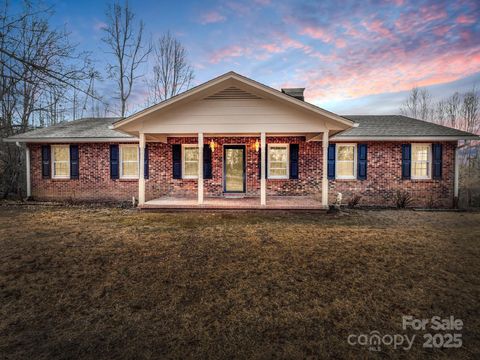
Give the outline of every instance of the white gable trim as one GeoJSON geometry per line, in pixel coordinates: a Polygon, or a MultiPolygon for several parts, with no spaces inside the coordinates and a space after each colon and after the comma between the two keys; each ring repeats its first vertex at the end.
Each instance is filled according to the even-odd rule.
{"type": "Polygon", "coordinates": [[[233,72],[229,72],[225,74],[204,83],[184,92],[169,99],[138,112],[126,118],[113,123],[112,129],[117,129],[124,125],[132,122],[142,117],[151,113],[162,109],[184,99],[199,93],[209,88],[229,79],[233,79],[254,87],[259,90],[274,96],[283,101],[295,105],[326,117],[332,120],[351,127],[356,124],[352,121],[347,119],[309,103],[299,100],[270,87],[248,78],[233,72]]]}

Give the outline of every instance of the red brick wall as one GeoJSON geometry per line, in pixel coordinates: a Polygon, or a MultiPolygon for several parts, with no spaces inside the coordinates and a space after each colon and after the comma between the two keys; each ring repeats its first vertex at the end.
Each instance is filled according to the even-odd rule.
{"type": "MultiPolygon", "coordinates": [[[[267,179],[267,195],[301,195],[312,194],[321,192],[322,162],[322,147],[320,142],[312,142],[306,143],[304,137],[267,137],[267,143],[298,143],[301,156],[299,162],[299,180],[287,180],[267,179]]],[[[198,181],[190,179],[172,179],[172,153],[171,146],[160,143],[149,143],[149,178],[146,184],[146,200],[157,198],[163,195],[174,196],[191,196],[196,194],[198,181]]],[[[259,196],[260,188],[258,161],[258,154],[254,148],[255,141],[261,138],[251,137],[205,137],[204,142],[209,144],[212,139],[217,145],[212,156],[212,179],[204,179],[204,196],[223,196],[223,145],[228,144],[246,145],[246,195],[259,196]]],[[[197,138],[179,138],[173,137],[168,139],[169,144],[197,144],[197,138]]]]}
{"type": "Polygon", "coordinates": [[[353,196],[357,194],[361,196],[360,205],[378,205],[395,206],[395,195],[397,190],[406,191],[412,196],[412,206],[427,207],[452,207],[453,203],[455,142],[443,142],[442,175],[442,180],[403,180],[401,170],[402,159],[401,142],[368,142],[367,180],[329,180],[329,201],[333,201],[337,192],[342,193],[345,204],[353,196]]]}
{"type": "Polygon", "coordinates": [[[131,201],[132,196],[138,196],[138,187],[137,180],[110,180],[109,149],[109,143],[91,143],[85,144],[81,143],[79,146],[79,171],[80,177],[78,180],[62,179],[43,179],[41,169],[41,145],[36,144],[29,145],[31,152],[31,175],[32,197],[37,199],[46,200],[84,200],[107,201],[131,201]]]}
{"type": "MultiPolygon", "coordinates": [[[[444,143],[443,164],[443,180],[401,180],[401,143],[368,142],[368,180],[329,180],[330,202],[334,199],[336,192],[342,192],[345,203],[355,194],[363,196],[359,204],[368,205],[394,205],[394,194],[399,189],[409,191],[413,197],[415,206],[434,205],[440,207],[451,207],[453,200],[454,154],[455,143],[444,143]]],[[[32,187],[32,197],[39,199],[59,200],[64,199],[115,201],[130,201],[133,196],[138,197],[138,189],[137,180],[111,180],[109,170],[109,143],[90,144],[79,144],[79,160],[80,180],[68,180],[41,179],[41,145],[31,145],[32,187]]],[[[322,142],[305,142],[304,137],[267,137],[267,143],[299,143],[299,180],[285,180],[267,179],[267,195],[315,195],[320,199],[322,185],[322,142]]],[[[193,144],[197,143],[197,138],[168,138],[169,144],[157,143],[149,143],[149,178],[146,182],[146,201],[163,196],[196,196],[197,180],[172,179],[172,156],[171,143],[193,144]]],[[[213,140],[218,144],[212,156],[212,178],[204,181],[205,196],[223,196],[223,144],[241,144],[246,146],[247,195],[258,196],[260,187],[258,176],[258,154],[254,149],[255,137],[205,137],[205,144],[213,140]]]]}

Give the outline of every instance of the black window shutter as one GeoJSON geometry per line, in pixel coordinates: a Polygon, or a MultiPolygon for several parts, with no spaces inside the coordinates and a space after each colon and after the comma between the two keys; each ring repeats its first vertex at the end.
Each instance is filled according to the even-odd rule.
{"type": "Polygon", "coordinates": [[[298,172],[299,164],[299,144],[290,144],[290,157],[289,155],[290,163],[290,179],[298,179],[299,177],[299,170],[298,172]]]}
{"type": "Polygon", "coordinates": [[[204,144],[203,151],[203,175],[204,179],[211,179],[212,177],[212,152],[210,148],[209,144],[204,144]]]}
{"type": "Polygon", "coordinates": [[[144,179],[148,179],[149,177],[149,151],[148,144],[145,144],[144,153],[144,179]]]}
{"type": "Polygon", "coordinates": [[[269,155],[268,149],[268,145],[266,145],[265,148],[266,152],[265,157],[265,179],[268,179],[268,153],[269,155]]]}
{"type": "Polygon", "coordinates": [[[328,163],[327,175],[328,179],[335,179],[335,160],[336,144],[329,144],[328,149],[327,159],[328,163]]]}
{"type": "Polygon", "coordinates": [[[363,180],[367,179],[367,144],[360,144],[358,145],[357,168],[357,179],[363,180]]]}
{"type": "Polygon", "coordinates": [[[172,147],[172,160],[173,178],[176,179],[181,179],[182,177],[182,171],[181,150],[181,144],[173,144],[172,147]]]}
{"type": "MultiPolygon", "coordinates": [[[[258,154],[258,178],[261,179],[261,149],[259,149],[258,154]]],[[[267,180],[268,176],[268,147],[266,147],[265,163],[266,167],[265,172],[265,177],[267,180]]]]}
{"type": "Polygon", "coordinates": [[[119,145],[115,144],[111,144],[110,147],[110,175],[111,179],[119,179],[119,145]]]}
{"type": "Polygon", "coordinates": [[[442,177],[442,144],[433,144],[432,150],[433,154],[433,178],[436,179],[441,179],[442,177]]]}
{"type": "Polygon", "coordinates": [[[411,144],[402,144],[402,179],[410,179],[411,177],[411,144]]]}
{"type": "Polygon", "coordinates": [[[79,146],[77,145],[70,145],[70,178],[73,179],[79,179],[79,146]]]}
{"type": "Polygon", "coordinates": [[[42,177],[46,179],[51,178],[51,149],[50,145],[42,145],[42,177]]]}

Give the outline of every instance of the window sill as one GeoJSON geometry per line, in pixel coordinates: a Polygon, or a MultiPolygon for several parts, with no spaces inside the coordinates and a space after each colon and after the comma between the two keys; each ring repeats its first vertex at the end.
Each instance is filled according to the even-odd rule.
{"type": "Polygon", "coordinates": [[[56,181],[60,182],[74,180],[70,178],[53,178],[53,176],[50,180],[54,181],[58,182],[56,181]]]}
{"type": "MultiPolygon", "coordinates": [[[[290,178],[288,177],[283,178],[275,177],[273,178],[270,177],[266,178],[267,180],[280,181],[290,180],[290,178]]],[[[291,180],[295,180],[297,179],[293,179],[291,180]]]]}
{"type": "Polygon", "coordinates": [[[124,182],[135,182],[139,180],[139,178],[120,178],[116,180],[118,180],[124,182]]]}

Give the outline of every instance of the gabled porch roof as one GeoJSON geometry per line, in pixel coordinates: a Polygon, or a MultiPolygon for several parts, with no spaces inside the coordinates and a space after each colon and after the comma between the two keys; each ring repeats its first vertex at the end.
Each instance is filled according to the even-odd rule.
{"type": "Polygon", "coordinates": [[[355,122],[304,101],[295,98],[263,84],[233,72],[228,72],[169,99],[113,123],[112,129],[136,136],[141,132],[146,134],[153,133],[171,134],[220,133],[230,134],[235,133],[257,133],[261,132],[284,133],[319,133],[328,130],[333,134],[355,126],[355,122]]]}

